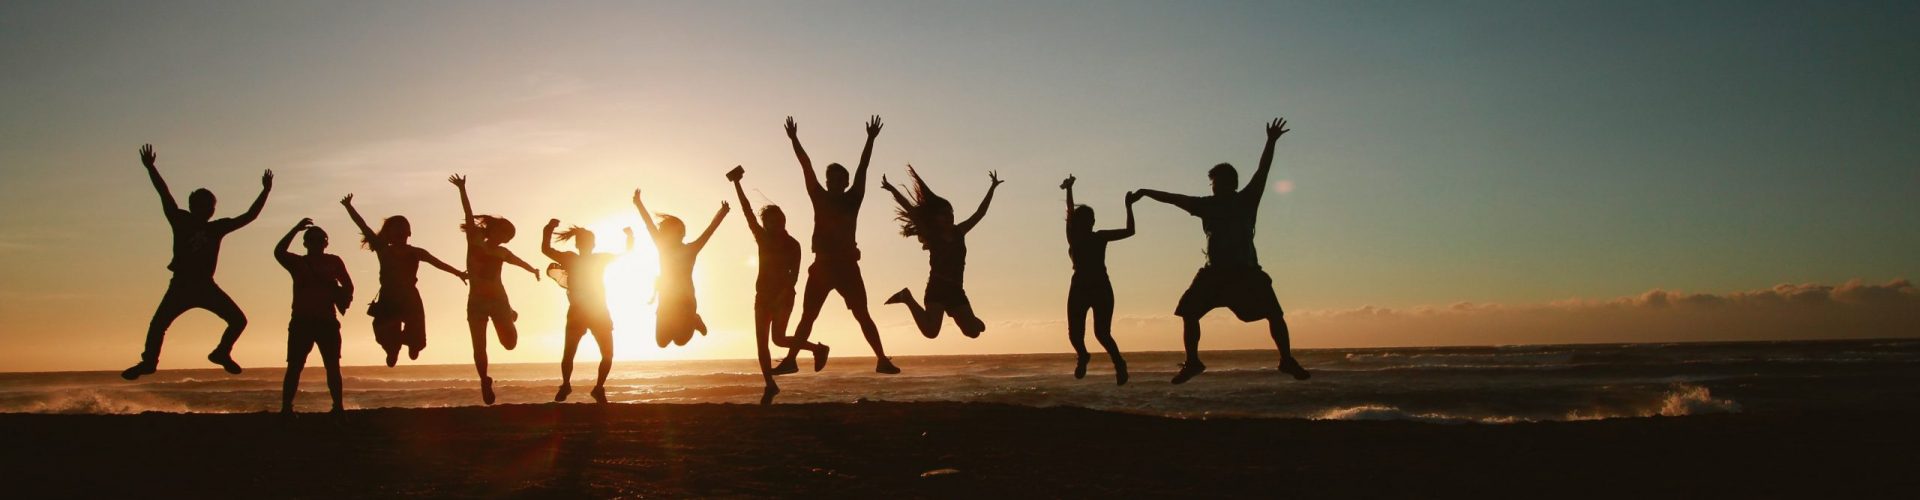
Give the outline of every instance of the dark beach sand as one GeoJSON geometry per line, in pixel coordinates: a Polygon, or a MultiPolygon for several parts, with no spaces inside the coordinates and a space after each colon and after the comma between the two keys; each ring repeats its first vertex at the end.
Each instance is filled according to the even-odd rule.
{"type": "Polygon", "coordinates": [[[272,414],[0,415],[9,497],[76,496],[364,497],[371,496],[541,497],[840,496],[970,497],[1219,496],[1269,498],[1372,497],[1590,497],[1624,495],[1662,497],[1889,497],[1920,492],[1919,411],[1747,414],[1496,425],[1241,419],[1184,420],[1073,409],[950,403],[863,403],[800,405],[547,405],[354,411],[341,420],[313,413],[289,422],[272,414]]]}

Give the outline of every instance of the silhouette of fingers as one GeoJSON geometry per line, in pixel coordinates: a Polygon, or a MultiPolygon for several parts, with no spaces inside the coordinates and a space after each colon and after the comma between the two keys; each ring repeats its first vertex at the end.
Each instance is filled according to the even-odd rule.
{"type": "Polygon", "coordinates": [[[340,203],[344,205],[350,205],[352,200],[354,196],[353,194],[349,194],[340,199],[340,203]]]}
{"type": "Polygon", "coordinates": [[[151,144],[145,144],[140,148],[139,153],[144,165],[149,166],[154,166],[157,160],[157,156],[151,144]]]}

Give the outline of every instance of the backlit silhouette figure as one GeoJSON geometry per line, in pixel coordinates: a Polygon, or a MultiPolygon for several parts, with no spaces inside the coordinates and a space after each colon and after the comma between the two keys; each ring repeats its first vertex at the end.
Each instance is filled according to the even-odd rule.
{"type": "Polygon", "coordinates": [[[528,270],[538,282],[541,272],[504,247],[516,234],[515,226],[506,219],[489,215],[474,215],[466,188],[466,177],[454,175],[448,179],[459,191],[464,217],[461,228],[466,238],[466,268],[471,277],[467,306],[467,316],[475,366],[481,381],[483,402],[491,406],[496,398],[488,372],[486,328],[491,321],[504,349],[511,350],[517,345],[516,313],[512,308],[501,278],[503,262],[528,270]]]}
{"type": "Polygon", "coordinates": [[[685,345],[696,331],[703,335],[707,333],[707,326],[699,315],[692,274],[696,259],[719,225],[730,208],[724,201],[705,231],[692,242],[683,242],[687,230],[682,220],[670,215],[661,215],[657,225],[641,198],[641,190],[635,189],[632,200],[646,226],[659,256],[659,274],[656,281],[656,339],[659,346],[685,345]]]}
{"type": "MultiPolygon", "coordinates": [[[[802,313],[794,337],[804,344],[810,337],[813,325],[829,292],[838,292],[858,323],[877,360],[876,373],[896,374],[900,371],[885,354],[878,331],[868,310],[866,290],[859,266],[860,253],[855,238],[859,210],[864,198],[867,171],[874,141],[884,125],[876,114],[866,124],[867,137],[858,166],[849,184],[847,169],[837,163],[827,165],[826,183],[823,188],[797,134],[797,125],[790,116],[786,120],[785,129],[804,174],[806,188],[814,210],[814,232],[812,238],[812,251],[815,255],[814,263],[810,266],[803,296],[802,313]]],[[[800,349],[797,344],[775,370],[777,374],[796,373],[795,359],[800,349]]],[[[816,370],[823,367],[823,363],[816,359],[816,370]]]]}
{"type": "Polygon", "coordinates": [[[1303,381],[1311,375],[1293,357],[1290,350],[1288,329],[1280,306],[1272,290],[1271,279],[1259,266],[1253,239],[1258,205],[1265,191],[1276,141],[1287,132],[1285,119],[1275,119],[1267,125],[1267,140],[1256,172],[1244,187],[1238,186],[1236,169],[1226,163],[1218,164],[1208,172],[1213,192],[1211,196],[1197,197],[1144,189],[1137,192],[1140,196],[1176,206],[1201,219],[1207,238],[1207,263],[1197,274],[1176,308],[1176,314],[1182,318],[1186,361],[1171,383],[1181,384],[1206,370],[1197,355],[1201,333],[1199,320],[1212,309],[1226,306],[1243,322],[1267,319],[1272,339],[1281,355],[1279,370],[1303,381]]]}
{"type": "Polygon", "coordinates": [[[290,274],[293,284],[292,310],[288,328],[287,369],[284,376],[281,413],[291,415],[299,380],[309,353],[316,348],[320,351],[326,374],[327,385],[332,401],[331,412],[343,412],[341,378],[339,362],[341,345],[340,324],[336,316],[345,312],[352,301],[353,285],[344,263],[338,256],[325,253],[329,241],[328,234],[309,219],[301,219],[276,245],[274,254],[276,261],[290,274]],[[304,232],[305,256],[293,254],[289,249],[295,236],[304,232]]]}
{"type": "Polygon", "coordinates": [[[363,235],[363,245],[378,257],[380,287],[374,302],[368,305],[368,314],[373,318],[372,325],[377,343],[386,351],[386,366],[395,367],[401,347],[406,347],[409,359],[416,359],[426,345],[425,310],[416,284],[419,264],[425,262],[465,281],[469,279],[468,274],[445,263],[425,250],[408,244],[411,233],[410,222],[403,216],[391,216],[384,219],[380,231],[374,231],[352,205],[353,194],[341,198],[341,203],[363,235]]]}
{"type": "MultiPolygon", "coordinates": [[[[594,232],[575,226],[556,234],[560,221],[552,218],[543,230],[542,252],[556,263],[548,271],[554,275],[554,281],[567,290],[569,306],[565,328],[565,341],[561,365],[562,383],[553,400],[563,402],[571,392],[571,376],[578,345],[587,332],[592,332],[601,356],[595,385],[590,394],[596,402],[606,403],[604,384],[610,372],[613,359],[613,325],[605,294],[605,269],[621,254],[595,253],[596,238],[594,232]],[[578,252],[561,252],[552,247],[552,242],[573,240],[578,252]]],[[[629,228],[625,230],[627,252],[633,249],[633,234],[629,228]]]]}
{"type": "Polygon", "coordinates": [[[965,237],[986,214],[997,187],[1002,183],[996,172],[990,172],[990,187],[975,213],[966,220],[956,224],[954,210],[950,202],[934,193],[910,164],[907,168],[913,182],[910,195],[904,195],[883,177],[881,187],[890,193],[898,206],[896,218],[901,224],[903,236],[916,237],[929,253],[929,275],[923,296],[925,305],[916,301],[909,289],[904,288],[886,300],[887,304],[904,304],[909,310],[922,334],[930,339],[938,336],[945,316],[951,316],[966,337],[978,337],[986,328],[985,323],[976,316],[963,287],[967,249],[965,237]]]}
{"type": "Polygon", "coordinates": [[[247,325],[247,319],[239,307],[214,281],[220,245],[224,237],[255,220],[263,208],[272,186],[273,174],[271,170],[263,172],[261,192],[246,212],[236,217],[213,220],[216,198],[208,189],[197,189],[190,194],[187,210],[181,210],[157,168],[157,155],[149,143],[139,150],[140,157],[161,200],[163,211],[171,228],[173,237],[173,257],[168,266],[174,275],[150,322],[141,361],[121,373],[122,377],[130,381],[155,372],[166,332],[175,319],[188,310],[199,308],[213,312],[227,324],[219,342],[207,358],[231,374],[239,374],[243,369],[231,358],[231,350],[247,325]]]}
{"type": "Polygon", "coordinates": [[[786,216],[780,207],[770,204],[763,207],[759,221],[754,218],[752,206],[741,185],[744,169],[738,166],[726,175],[733,184],[746,221],[758,247],[758,273],[754,306],[754,321],[758,359],[764,382],[762,404],[770,404],[780,390],[775,382],[768,342],[778,347],[811,351],[817,370],[824,367],[830,349],[824,345],[805,342],[785,335],[785,328],[791,314],[801,262],[801,250],[798,242],[786,231],[786,216]]]}
{"type": "Polygon", "coordinates": [[[1084,340],[1086,332],[1086,316],[1090,310],[1093,316],[1095,338],[1106,351],[1114,365],[1117,384],[1124,385],[1128,379],[1127,366],[1111,333],[1112,319],[1115,304],[1113,290],[1106,268],[1106,251],[1108,243],[1133,236],[1136,232],[1133,205],[1141,196],[1135,192],[1125,196],[1126,228],[1094,231],[1095,213],[1090,206],[1075,204],[1073,195],[1074,177],[1068,176],[1060,186],[1066,193],[1066,236],[1069,246],[1069,254],[1074,270],[1067,299],[1069,339],[1077,355],[1074,378],[1084,378],[1090,358],[1084,340]]]}

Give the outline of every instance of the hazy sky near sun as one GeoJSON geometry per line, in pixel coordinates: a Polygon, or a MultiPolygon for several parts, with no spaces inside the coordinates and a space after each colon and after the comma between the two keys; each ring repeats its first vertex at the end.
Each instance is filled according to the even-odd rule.
{"type": "MultiPolygon", "coordinates": [[[[925,251],[898,233],[884,192],[870,191],[859,230],[867,282],[891,354],[1061,351],[1068,275],[1058,182],[1071,172],[1105,228],[1123,223],[1122,193],[1140,187],[1204,194],[1208,166],[1229,161],[1249,175],[1260,153],[1263,121],[1284,115],[1295,129],[1279,144],[1273,177],[1293,186],[1263,201],[1257,244],[1283,306],[1303,315],[1298,346],[1647,339],[1496,332],[1498,323],[1385,337],[1345,335],[1334,311],[1453,304],[1530,304],[1635,297],[1650,289],[1735,293],[1790,283],[1885,283],[1920,276],[1920,56],[1920,6],[1909,2],[1739,2],[929,2],[447,3],[9,2],[0,7],[0,370],[117,369],[136,361],[149,314],[167,285],[168,228],[134,151],[151,141],[176,197],[203,186],[219,195],[221,217],[244,211],[267,167],[280,175],[263,217],[226,240],[219,279],[253,319],[236,355],[245,366],[276,366],[283,357],[289,279],[270,257],[273,243],[302,216],[328,229],[362,291],[344,321],[349,365],[379,362],[362,307],[375,291],[376,264],[335,200],[350,192],[367,216],[408,215],[418,245],[455,264],[462,260],[458,201],[447,174],[468,174],[477,211],[510,217],[521,229],[509,248],[539,265],[538,230],[549,217],[601,229],[604,248],[638,218],[627,199],[633,187],[646,189],[651,207],[700,226],[732,192],[721,174],[740,163],[756,204],[783,204],[804,242],[812,216],[780,120],[792,114],[815,163],[856,163],[866,115],[885,116],[870,175],[901,178],[911,162],[966,215],[985,191],[989,169],[1008,179],[970,244],[968,292],[991,328],[981,340],[914,335],[904,310],[877,300],[926,279],[925,251]]],[[[623,321],[616,340],[622,359],[749,357],[753,243],[735,210],[699,261],[701,310],[716,331],[686,347],[654,348],[649,324],[623,321]]],[[[1112,245],[1109,257],[1121,317],[1165,319],[1202,258],[1199,222],[1168,206],[1141,202],[1138,237],[1112,245]]],[[[564,292],[508,271],[524,347],[492,354],[495,363],[557,360],[564,292]]],[[[461,283],[429,268],[420,277],[430,317],[426,362],[468,362],[461,283]]],[[[194,311],[175,325],[162,367],[200,367],[219,330],[212,315],[194,311]]],[[[837,299],[830,298],[817,337],[848,357],[867,351],[837,299]]],[[[1159,324],[1119,332],[1126,349],[1177,349],[1178,331],[1159,324]]],[[[1207,348],[1270,348],[1265,336],[1221,319],[1207,348]]],[[[613,306],[632,319],[646,316],[645,282],[613,306]]],[[[1845,335],[1916,335],[1911,321],[1890,331],[1846,331],[1845,335]]],[[[644,237],[631,265],[639,273],[653,256],[644,237]]],[[[1755,337],[1735,328],[1702,339],[1755,337]]]]}

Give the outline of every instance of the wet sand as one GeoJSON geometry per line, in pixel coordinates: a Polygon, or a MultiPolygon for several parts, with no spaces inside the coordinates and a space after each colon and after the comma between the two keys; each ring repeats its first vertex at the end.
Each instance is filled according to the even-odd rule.
{"type": "Polygon", "coordinates": [[[1223,496],[1267,498],[1374,497],[1590,497],[1626,495],[1660,497],[1881,497],[1906,495],[1919,486],[1920,411],[1738,414],[1497,425],[1247,419],[1182,420],[1075,409],[952,403],[861,403],[794,405],[545,405],[352,411],[342,418],[312,413],[290,420],[270,414],[0,415],[0,456],[15,497],[132,496],[354,497],[373,496],[537,497],[844,496],[966,497],[1223,496]]]}

